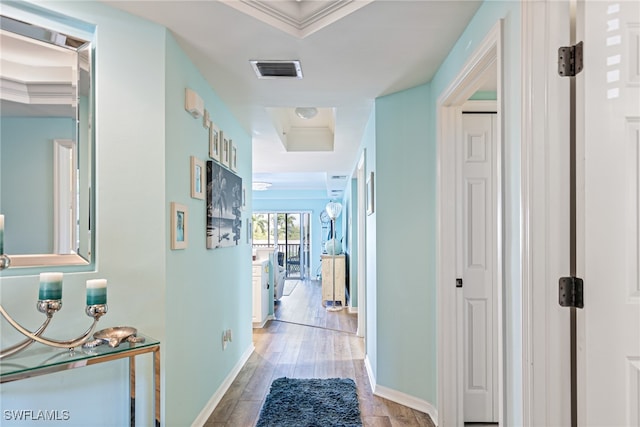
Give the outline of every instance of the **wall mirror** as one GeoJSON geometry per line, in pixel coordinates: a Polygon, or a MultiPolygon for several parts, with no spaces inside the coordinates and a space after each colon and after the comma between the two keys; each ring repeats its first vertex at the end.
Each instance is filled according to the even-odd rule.
{"type": "Polygon", "coordinates": [[[10,275],[13,268],[75,265],[88,265],[91,261],[93,244],[92,223],[94,146],[93,129],[93,48],[91,42],[0,15],[0,45],[2,49],[0,68],[0,212],[4,216],[4,250],[11,260],[11,267],[2,275],[10,275]]]}

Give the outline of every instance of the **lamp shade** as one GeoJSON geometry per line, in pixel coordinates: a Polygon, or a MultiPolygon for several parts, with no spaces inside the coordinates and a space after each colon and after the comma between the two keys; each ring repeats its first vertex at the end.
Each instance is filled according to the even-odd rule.
{"type": "Polygon", "coordinates": [[[342,210],[342,206],[341,204],[337,202],[331,201],[326,205],[325,209],[330,218],[330,219],[334,220],[338,218],[340,215],[342,210]]]}

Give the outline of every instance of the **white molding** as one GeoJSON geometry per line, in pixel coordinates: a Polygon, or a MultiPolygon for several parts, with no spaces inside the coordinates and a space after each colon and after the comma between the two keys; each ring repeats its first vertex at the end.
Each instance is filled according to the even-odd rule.
{"type": "Polygon", "coordinates": [[[273,315],[269,315],[261,322],[253,322],[253,325],[252,325],[254,329],[259,329],[264,327],[268,321],[273,320],[275,320],[275,316],[273,315]]]}
{"type": "Polygon", "coordinates": [[[252,343],[243,354],[240,359],[215,393],[214,393],[205,406],[193,422],[191,427],[203,427],[225,394],[228,390],[235,379],[254,351],[255,347],[252,343]]]}
{"type": "Polygon", "coordinates": [[[365,367],[368,377],[371,388],[372,393],[375,393],[376,385],[376,379],[374,374],[373,371],[370,360],[368,356],[369,355],[365,355],[364,364],[365,362],[365,367]]]}
{"type": "Polygon", "coordinates": [[[358,307],[348,306],[348,313],[353,314],[357,314],[358,312],[358,307]]]}
{"type": "Polygon", "coordinates": [[[493,113],[497,112],[497,100],[469,100],[464,103],[461,108],[463,112],[480,112],[493,113]]]}
{"type": "Polygon", "coordinates": [[[435,425],[439,425],[438,420],[438,413],[436,408],[429,402],[396,390],[378,385],[374,389],[374,395],[387,399],[394,402],[417,410],[428,414],[431,418],[435,425]]]}
{"type": "Polygon", "coordinates": [[[438,399],[437,413],[441,424],[449,426],[463,425],[463,367],[461,327],[459,323],[462,293],[453,286],[457,273],[456,242],[448,236],[456,236],[456,202],[450,195],[456,192],[455,144],[457,133],[457,119],[461,112],[461,107],[480,86],[490,67],[497,66],[497,109],[498,115],[497,138],[499,150],[497,150],[497,221],[501,224],[497,225],[496,306],[498,321],[498,421],[501,426],[506,420],[505,368],[504,315],[503,276],[502,215],[502,153],[504,149],[504,121],[499,114],[503,111],[502,88],[504,84],[502,77],[502,20],[498,20],[454,79],[438,98],[436,108],[437,140],[437,173],[436,260],[438,292],[437,310],[438,328],[438,383],[437,387],[438,399]]]}

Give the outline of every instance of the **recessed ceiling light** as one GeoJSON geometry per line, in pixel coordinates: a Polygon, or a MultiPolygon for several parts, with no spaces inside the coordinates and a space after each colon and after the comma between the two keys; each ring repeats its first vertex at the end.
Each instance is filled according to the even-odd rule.
{"type": "Polygon", "coordinates": [[[318,112],[317,108],[313,107],[298,107],[294,109],[297,116],[303,119],[310,119],[316,116],[318,112]]]}
{"type": "Polygon", "coordinates": [[[252,185],[252,189],[255,191],[264,191],[271,187],[272,185],[271,183],[267,182],[253,182],[252,185]]]}

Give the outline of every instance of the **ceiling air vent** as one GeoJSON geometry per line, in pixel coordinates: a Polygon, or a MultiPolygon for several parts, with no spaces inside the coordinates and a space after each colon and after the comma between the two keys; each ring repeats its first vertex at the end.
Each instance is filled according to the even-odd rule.
{"type": "Polygon", "coordinates": [[[288,60],[284,61],[276,60],[265,61],[259,60],[251,60],[250,62],[258,78],[264,79],[287,78],[291,78],[302,79],[302,74],[300,61],[294,60],[288,60]]]}

